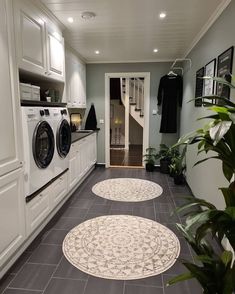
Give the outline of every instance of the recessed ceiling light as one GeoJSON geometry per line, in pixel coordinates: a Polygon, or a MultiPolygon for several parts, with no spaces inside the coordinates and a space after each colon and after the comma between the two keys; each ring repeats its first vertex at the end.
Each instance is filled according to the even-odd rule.
{"type": "Polygon", "coordinates": [[[166,17],[166,13],[165,12],[161,12],[159,15],[160,18],[163,19],[166,17]]]}
{"type": "Polygon", "coordinates": [[[96,17],[96,14],[94,12],[84,11],[86,12],[82,12],[81,17],[83,20],[90,20],[96,17]]]}
{"type": "Polygon", "coordinates": [[[71,17],[68,17],[67,21],[70,23],[73,23],[74,21],[75,20],[71,17]]]}
{"type": "Polygon", "coordinates": [[[156,49],[153,49],[153,52],[156,53],[158,52],[158,49],[154,48],[156,49]]]}
{"type": "Polygon", "coordinates": [[[98,54],[96,55],[100,54],[100,51],[99,50],[95,50],[95,54],[98,54]]]}

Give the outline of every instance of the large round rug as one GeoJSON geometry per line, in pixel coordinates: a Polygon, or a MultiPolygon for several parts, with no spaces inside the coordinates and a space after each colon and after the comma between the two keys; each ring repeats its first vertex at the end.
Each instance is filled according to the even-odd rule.
{"type": "Polygon", "coordinates": [[[165,271],[173,265],[179,255],[180,249],[180,244],[178,239],[173,232],[164,226],[151,220],[135,216],[121,215],[111,215],[109,216],[102,216],[88,220],[74,228],[68,233],[63,242],[63,251],[65,256],[69,262],[82,271],[91,275],[102,278],[121,280],[126,280],[139,279],[156,275],[165,271]]]}
{"type": "Polygon", "coordinates": [[[149,200],[157,197],[161,195],[163,191],[161,186],[151,181],[139,179],[129,178],[116,178],[114,179],[110,179],[99,182],[92,187],[92,192],[97,195],[104,198],[116,201],[137,202],[149,200]]]}

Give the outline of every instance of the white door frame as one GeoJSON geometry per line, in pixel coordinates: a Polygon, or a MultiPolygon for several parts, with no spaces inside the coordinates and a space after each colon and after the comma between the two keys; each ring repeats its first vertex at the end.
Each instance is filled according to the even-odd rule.
{"type": "Polygon", "coordinates": [[[149,146],[149,118],[150,112],[149,114],[150,108],[150,72],[128,72],[124,73],[105,73],[105,164],[106,168],[110,167],[110,78],[135,78],[142,77],[145,79],[144,88],[144,119],[143,140],[143,155],[145,152],[146,148],[150,147],[149,146]]]}

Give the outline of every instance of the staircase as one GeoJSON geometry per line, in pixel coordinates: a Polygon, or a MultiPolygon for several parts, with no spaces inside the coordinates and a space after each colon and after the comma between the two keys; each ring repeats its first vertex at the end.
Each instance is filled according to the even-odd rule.
{"type": "MultiPolygon", "coordinates": [[[[132,117],[136,120],[141,127],[144,127],[144,80],[140,78],[132,78],[130,79],[129,80],[129,112],[132,117]]],[[[128,85],[126,85],[126,79],[121,78],[120,80],[121,88],[121,100],[124,106],[126,105],[125,101],[126,97],[126,89],[128,85]]]]}

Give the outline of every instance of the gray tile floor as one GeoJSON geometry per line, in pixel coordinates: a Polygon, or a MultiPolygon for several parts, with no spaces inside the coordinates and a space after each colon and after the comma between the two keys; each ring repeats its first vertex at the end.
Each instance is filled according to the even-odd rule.
{"type": "Polygon", "coordinates": [[[165,287],[168,280],[174,276],[186,271],[178,260],[173,267],[162,274],[154,277],[144,279],[129,281],[121,281],[101,279],[86,274],[71,265],[63,256],[61,245],[65,236],[70,229],[84,221],[91,218],[103,215],[114,214],[123,214],[136,215],[158,221],[168,227],[176,233],[179,238],[181,245],[181,253],[180,258],[192,260],[192,252],[185,241],[176,230],[174,224],[182,221],[178,215],[170,216],[175,207],[183,202],[182,195],[190,195],[189,189],[185,186],[180,187],[173,184],[172,178],[158,172],[148,173],[143,169],[130,169],[116,168],[110,169],[96,168],[86,181],[81,185],[70,199],[36,239],[19,259],[9,272],[0,282],[0,293],[9,294],[126,294],[198,294],[202,292],[197,282],[192,280],[169,287],[165,287]],[[91,190],[92,186],[96,183],[102,180],[117,177],[129,177],[147,179],[155,182],[161,185],[164,190],[163,194],[159,197],[152,200],[138,203],[118,202],[107,200],[94,195],[91,190]]]}

